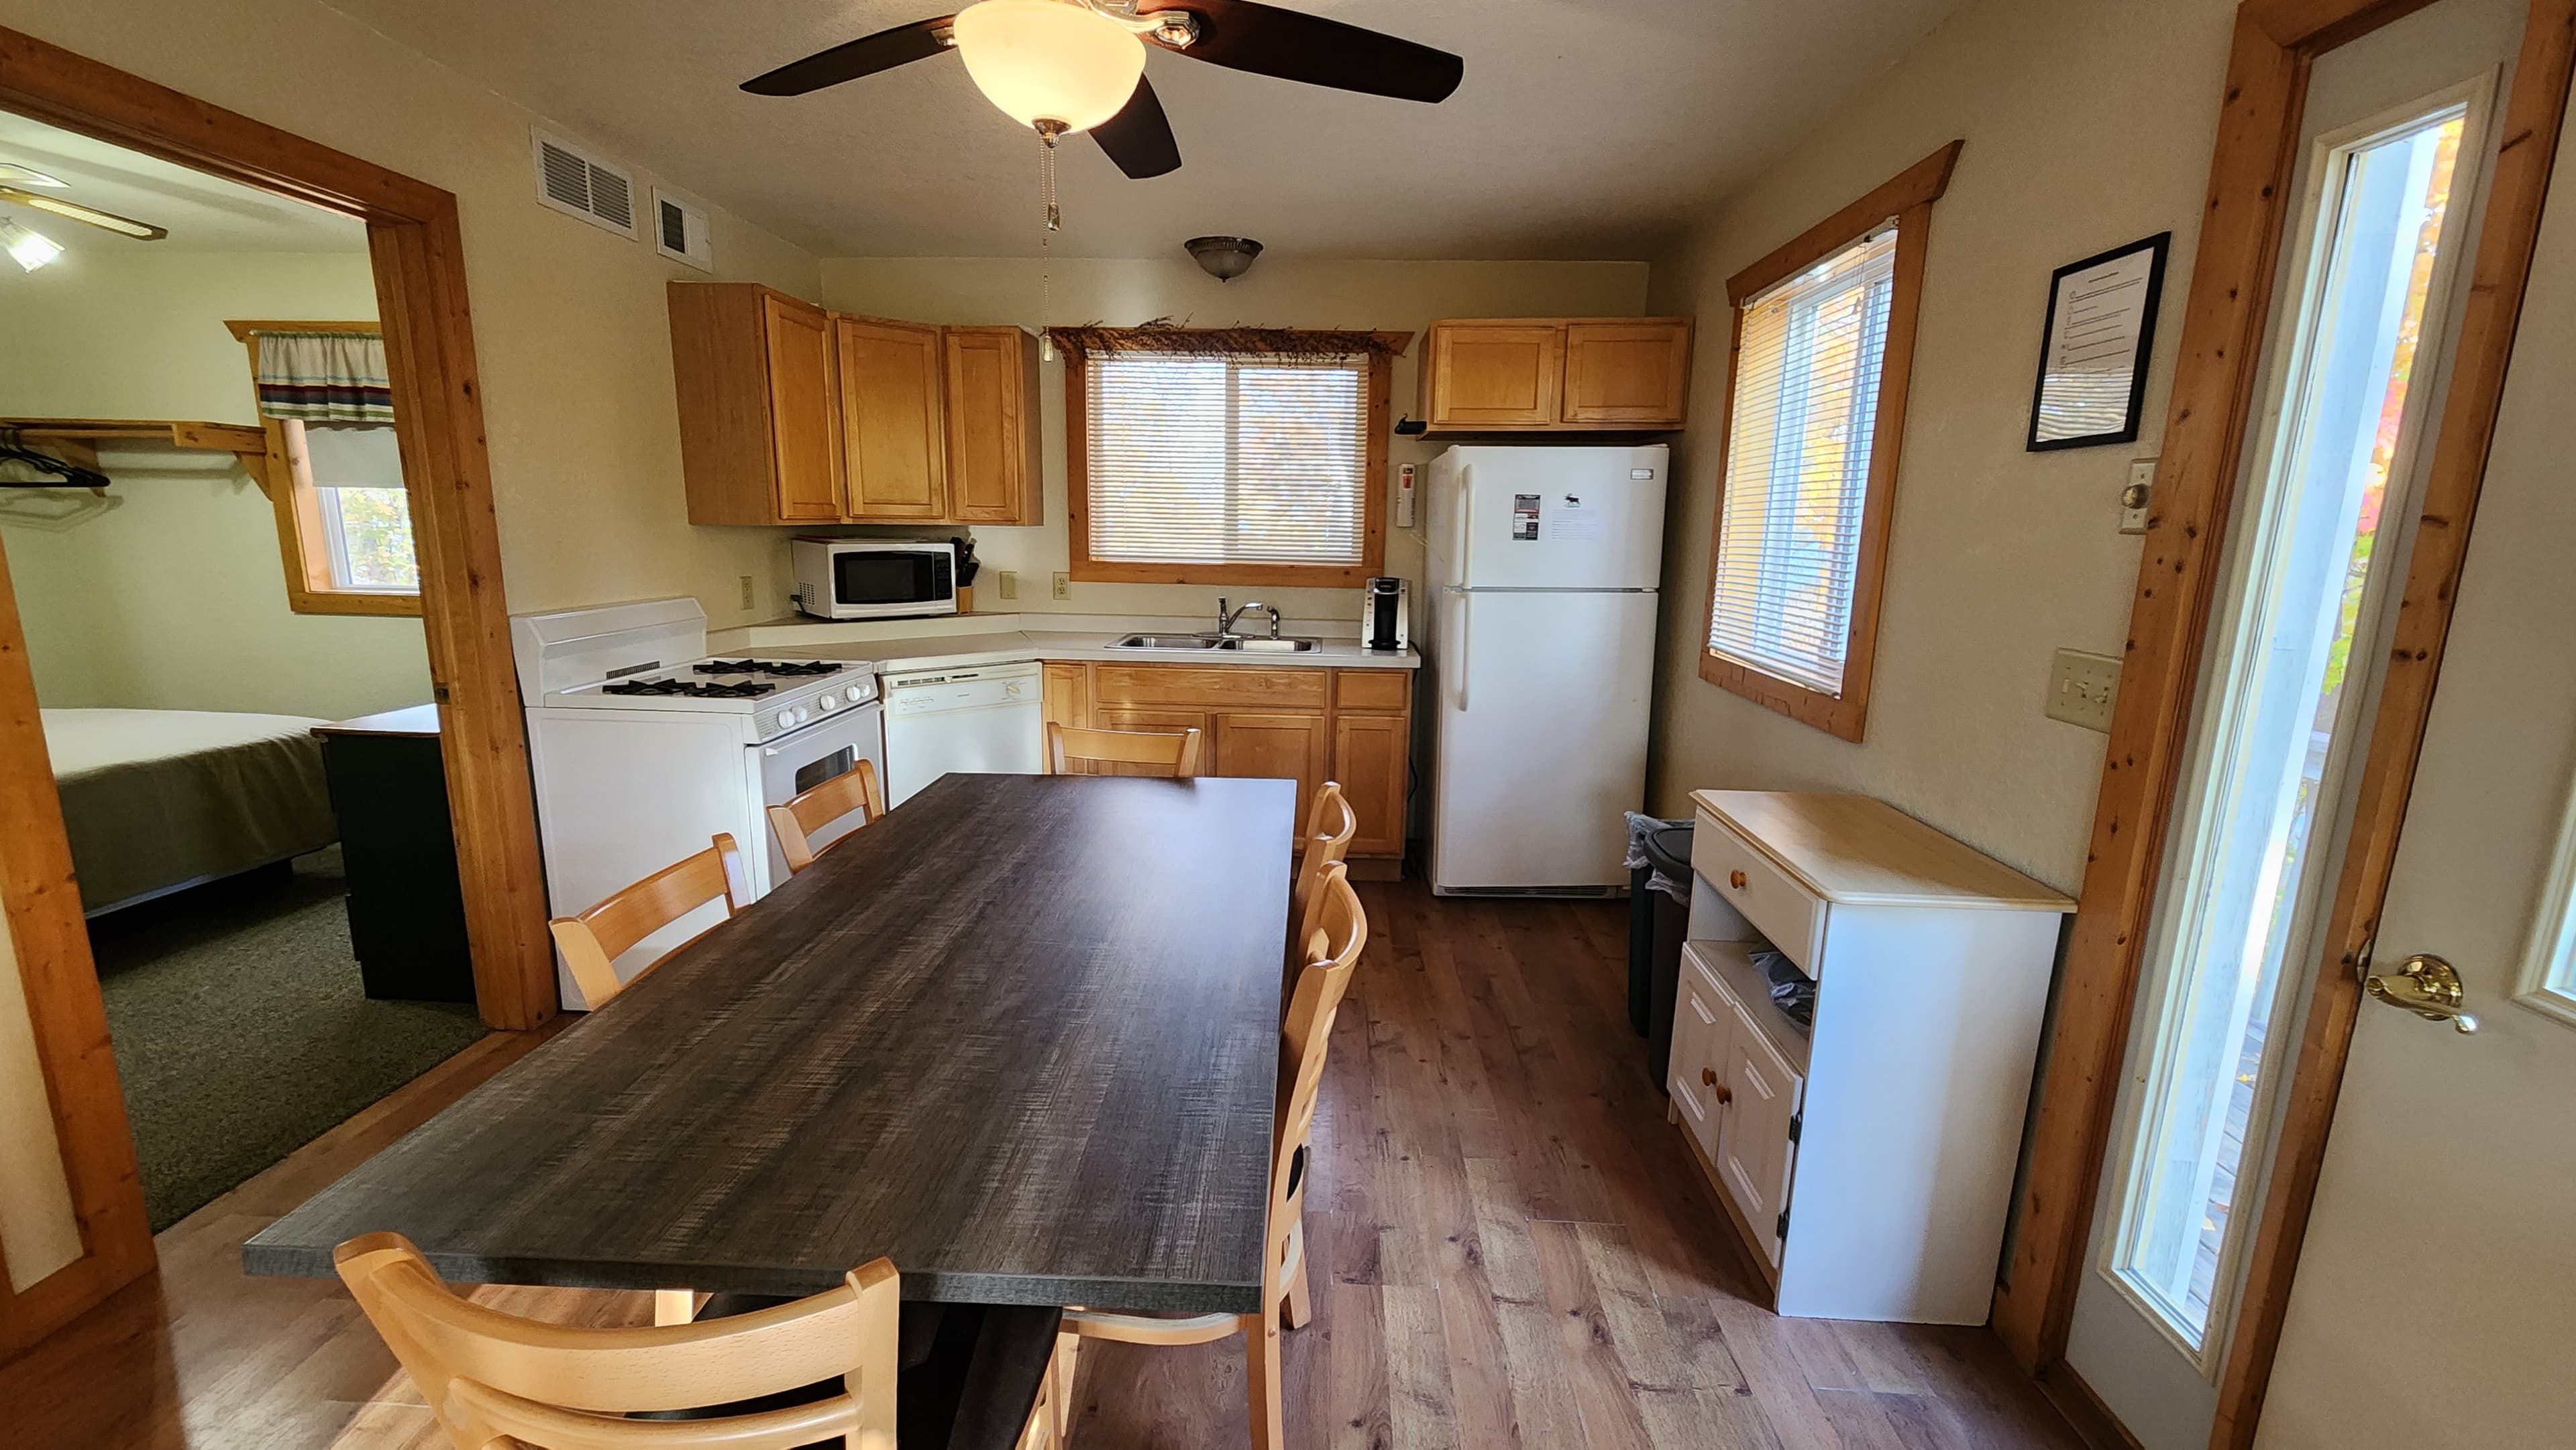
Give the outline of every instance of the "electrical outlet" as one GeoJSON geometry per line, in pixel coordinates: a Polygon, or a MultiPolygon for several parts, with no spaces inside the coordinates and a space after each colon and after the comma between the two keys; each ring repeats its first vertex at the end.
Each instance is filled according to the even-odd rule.
{"type": "Polygon", "coordinates": [[[755,608],[755,593],[754,576],[744,575],[738,577],[740,607],[746,610],[755,608]]]}
{"type": "Polygon", "coordinates": [[[2129,479],[2120,496],[2121,515],[2119,531],[2124,534],[2143,534],[2146,530],[2158,460],[2151,458],[2132,461],[2129,470],[2129,479]]]}
{"type": "Polygon", "coordinates": [[[2120,682],[2121,662],[2115,657],[2061,648],[2053,656],[2045,712],[2050,718],[2105,733],[2110,731],[2120,682]]]}
{"type": "Polygon", "coordinates": [[[1052,593],[1054,600],[1069,600],[1071,596],[1071,580],[1069,572],[1058,571],[1053,574],[1052,593]]]}
{"type": "Polygon", "coordinates": [[[1006,600],[1016,600],[1018,596],[1018,577],[1016,571],[1000,570],[996,572],[996,590],[999,598],[1006,600]]]}

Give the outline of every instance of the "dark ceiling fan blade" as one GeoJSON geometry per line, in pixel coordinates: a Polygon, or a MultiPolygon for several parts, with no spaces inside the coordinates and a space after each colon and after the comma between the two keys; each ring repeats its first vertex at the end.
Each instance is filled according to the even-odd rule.
{"type": "Polygon", "coordinates": [[[772,70],[742,84],[742,91],[775,97],[801,95],[942,53],[954,45],[950,35],[954,15],[918,21],[849,41],[772,70]]]}
{"type": "Polygon", "coordinates": [[[1349,24],[1250,0],[1141,0],[1139,14],[1186,10],[1196,17],[1197,37],[1184,48],[1147,32],[1147,41],[1220,66],[1350,91],[1432,103],[1447,99],[1463,78],[1463,60],[1457,55],[1349,24]]]}
{"type": "Polygon", "coordinates": [[[1181,157],[1168,118],[1148,79],[1140,76],[1135,92],[1118,114],[1089,132],[1113,161],[1129,178],[1144,179],[1168,174],[1181,166],[1181,157]]]}

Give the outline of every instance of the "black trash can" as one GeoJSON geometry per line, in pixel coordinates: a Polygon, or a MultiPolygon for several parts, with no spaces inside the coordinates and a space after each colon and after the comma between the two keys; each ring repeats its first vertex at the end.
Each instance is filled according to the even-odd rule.
{"type": "Polygon", "coordinates": [[[1637,840],[1646,863],[1632,871],[1629,1005],[1632,1024],[1648,1040],[1650,1071],[1660,1090],[1665,1084],[1681,954],[1686,939],[1693,825],[1686,821],[1648,830],[1637,840]]]}

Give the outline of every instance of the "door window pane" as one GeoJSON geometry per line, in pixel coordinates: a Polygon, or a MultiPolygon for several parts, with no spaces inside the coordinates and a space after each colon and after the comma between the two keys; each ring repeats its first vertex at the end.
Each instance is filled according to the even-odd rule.
{"type": "Polygon", "coordinates": [[[2177,830],[2168,952],[2138,1135],[2112,1265],[2121,1281],[2196,1350],[2207,1338],[2250,1144],[2264,1141],[2267,1076],[2286,965],[2300,951],[2335,808],[2332,792],[2361,712],[2347,687],[2381,566],[2383,507],[2415,422],[2407,407],[2446,228],[2468,108],[2457,103],[2328,153],[2312,267],[2284,371],[2287,379],[2238,561],[2239,587],[2209,688],[2216,703],[2195,742],[2198,783],[2177,830]]]}

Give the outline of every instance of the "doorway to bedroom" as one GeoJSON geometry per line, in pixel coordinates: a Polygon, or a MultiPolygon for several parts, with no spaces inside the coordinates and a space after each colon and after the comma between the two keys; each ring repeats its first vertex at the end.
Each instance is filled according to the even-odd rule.
{"type": "Polygon", "coordinates": [[[163,1229],[482,1036],[444,785],[413,538],[365,223],[112,144],[0,111],[0,370],[0,527],[153,1231],[163,1229]]]}

